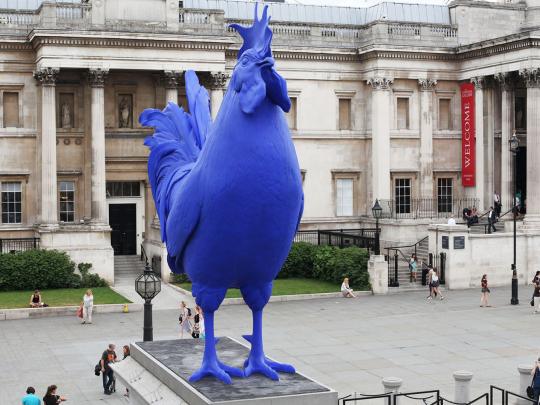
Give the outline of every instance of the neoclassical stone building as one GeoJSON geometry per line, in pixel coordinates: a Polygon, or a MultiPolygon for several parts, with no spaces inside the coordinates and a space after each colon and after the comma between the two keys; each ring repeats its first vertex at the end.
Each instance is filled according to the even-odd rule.
{"type": "MultiPolygon", "coordinates": [[[[414,240],[427,234],[427,225],[436,217],[458,215],[463,207],[474,205],[482,212],[492,204],[494,191],[500,193],[504,210],[511,206],[514,162],[507,143],[515,129],[520,141],[516,164],[521,199],[526,202],[525,228],[534,230],[540,223],[540,5],[538,0],[493,2],[456,0],[445,6],[382,2],[372,7],[351,9],[278,3],[270,4],[277,69],[287,79],[292,105],[288,118],[304,179],[305,207],[302,225],[305,229],[359,227],[370,223],[373,200],[380,199],[388,219],[383,222],[383,240],[414,240]],[[472,140],[462,135],[462,84],[473,83],[474,114],[466,117],[476,130],[472,140]],[[473,186],[463,187],[462,152],[474,143],[473,186]]],[[[247,1],[205,0],[89,0],[75,3],[14,0],[0,2],[0,96],[0,185],[2,193],[0,239],[40,237],[41,246],[66,250],[78,261],[91,261],[101,274],[113,281],[113,254],[139,254],[141,243],[152,256],[164,254],[146,172],[147,152],[142,140],[152,131],[139,125],[137,116],[147,107],[163,108],[168,100],[184,105],[183,71],[194,68],[210,92],[212,116],[216,115],[235,62],[240,39],[227,24],[249,20],[254,5],[247,1]]]]}

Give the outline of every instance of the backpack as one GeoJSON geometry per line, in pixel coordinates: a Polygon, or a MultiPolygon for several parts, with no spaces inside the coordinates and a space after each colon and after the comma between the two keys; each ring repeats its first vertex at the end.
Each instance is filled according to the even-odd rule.
{"type": "Polygon", "coordinates": [[[101,372],[101,365],[99,361],[95,366],[94,369],[94,374],[97,376],[99,376],[101,372]]]}
{"type": "Polygon", "coordinates": [[[188,317],[191,317],[192,315],[192,313],[191,308],[188,307],[187,309],[188,317]]]}

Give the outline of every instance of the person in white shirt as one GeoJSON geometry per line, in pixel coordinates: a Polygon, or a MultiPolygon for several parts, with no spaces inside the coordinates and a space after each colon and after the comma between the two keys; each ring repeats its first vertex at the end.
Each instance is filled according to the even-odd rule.
{"type": "Polygon", "coordinates": [[[456,222],[453,216],[451,216],[448,220],[447,224],[449,225],[453,225],[452,226],[456,225],[456,222]]]}
{"type": "Polygon", "coordinates": [[[93,301],[93,294],[91,289],[88,289],[83,297],[83,317],[82,324],[89,323],[87,324],[92,324],[93,301]]]}
{"type": "Polygon", "coordinates": [[[354,298],[357,296],[353,293],[353,289],[349,287],[349,279],[345,277],[341,286],[341,291],[344,297],[347,298],[354,298]]]}

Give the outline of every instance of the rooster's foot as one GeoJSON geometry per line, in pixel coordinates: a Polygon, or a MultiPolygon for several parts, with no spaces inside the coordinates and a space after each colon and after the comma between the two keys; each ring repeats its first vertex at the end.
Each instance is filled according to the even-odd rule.
{"type": "MultiPolygon", "coordinates": [[[[264,357],[264,363],[273,370],[277,372],[282,372],[292,374],[296,373],[295,368],[291,365],[284,363],[280,363],[273,361],[266,357],[264,357]]],[[[252,335],[242,335],[248,342],[252,343],[252,335]]],[[[251,360],[247,359],[244,364],[244,368],[247,368],[251,360]]],[[[245,376],[248,376],[247,372],[245,376]]]]}
{"type": "Polygon", "coordinates": [[[192,375],[189,380],[191,382],[195,382],[205,377],[214,377],[220,380],[226,384],[231,384],[232,382],[231,376],[236,377],[243,377],[244,373],[242,370],[232,367],[223,364],[216,360],[217,361],[204,362],[199,370],[192,375]]]}

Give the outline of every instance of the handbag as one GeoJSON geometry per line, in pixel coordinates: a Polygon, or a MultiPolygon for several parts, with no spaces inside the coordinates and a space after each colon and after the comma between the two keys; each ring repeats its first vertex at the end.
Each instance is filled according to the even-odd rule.
{"type": "Polygon", "coordinates": [[[76,314],[78,318],[83,318],[83,307],[81,306],[79,307],[78,308],[76,314]]]}
{"type": "Polygon", "coordinates": [[[97,363],[94,368],[94,374],[97,376],[99,376],[101,372],[101,364],[99,363],[97,363]]]}
{"type": "Polygon", "coordinates": [[[532,386],[534,381],[535,376],[536,378],[536,374],[538,371],[538,369],[536,369],[531,382],[531,385],[526,388],[526,393],[528,397],[528,398],[533,399],[534,397],[534,390],[532,386]]]}

